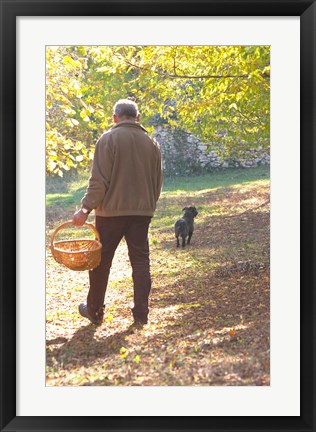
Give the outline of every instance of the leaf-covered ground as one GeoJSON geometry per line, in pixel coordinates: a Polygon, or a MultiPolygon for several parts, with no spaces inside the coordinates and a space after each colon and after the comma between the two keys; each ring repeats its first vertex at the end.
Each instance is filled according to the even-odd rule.
{"type": "MultiPolygon", "coordinates": [[[[88,290],[88,272],[73,272],[55,263],[47,246],[46,325],[47,347],[47,386],[58,386],[263,386],[269,385],[270,366],[269,275],[269,188],[268,171],[261,171],[252,179],[236,178],[230,182],[225,179],[217,184],[212,177],[204,177],[202,183],[188,179],[186,183],[167,186],[160,199],[150,230],[152,286],[151,298],[150,322],[142,328],[133,328],[130,309],[133,295],[131,272],[124,240],[119,247],[113,262],[106,298],[105,318],[102,327],[96,327],[80,316],[77,307],[86,297],[88,290]],[[184,206],[194,204],[199,210],[190,247],[176,249],[173,226],[184,206]]],[[[48,235],[59,223],[68,219],[75,209],[71,206],[61,206],[63,197],[47,210],[48,235]]]]}

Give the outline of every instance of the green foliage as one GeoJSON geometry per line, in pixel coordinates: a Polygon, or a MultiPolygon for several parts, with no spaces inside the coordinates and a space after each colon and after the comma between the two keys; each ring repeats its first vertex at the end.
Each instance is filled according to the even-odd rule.
{"type": "Polygon", "coordinates": [[[100,134],[112,124],[112,106],[119,98],[134,97],[139,105],[142,115],[142,123],[152,132],[152,122],[158,118],[175,128],[180,128],[193,133],[205,142],[211,142],[214,149],[224,157],[238,155],[255,146],[268,147],[270,132],[270,54],[269,47],[262,46],[72,46],[53,46],[46,49],[46,106],[47,134],[46,138],[47,156],[47,172],[62,175],[65,170],[88,166],[93,156],[94,143],[100,134]]]}

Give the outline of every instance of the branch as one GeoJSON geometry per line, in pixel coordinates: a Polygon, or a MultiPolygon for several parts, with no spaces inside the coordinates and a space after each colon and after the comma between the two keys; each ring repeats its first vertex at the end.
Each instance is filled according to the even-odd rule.
{"type": "Polygon", "coordinates": [[[237,75],[186,75],[170,74],[166,72],[160,72],[139,66],[125,59],[122,59],[126,62],[125,63],[132,67],[148,72],[153,72],[159,75],[170,78],[175,79],[213,79],[240,78],[247,79],[249,78],[249,74],[237,75]]]}
{"type": "Polygon", "coordinates": [[[241,110],[236,109],[237,112],[244,118],[251,123],[255,125],[261,124],[260,123],[259,121],[255,121],[251,119],[240,111],[241,110]]]}
{"type": "Polygon", "coordinates": [[[174,62],[173,66],[174,74],[176,74],[176,51],[174,54],[174,60],[173,58],[174,62]]]}
{"type": "Polygon", "coordinates": [[[248,74],[238,75],[192,75],[172,75],[165,73],[164,75],[170,77],[168,78],[172,78],[177,79],[177,78],[184,79],[214,79],[239,78],[248,79],[249,75],[248,74]]]}

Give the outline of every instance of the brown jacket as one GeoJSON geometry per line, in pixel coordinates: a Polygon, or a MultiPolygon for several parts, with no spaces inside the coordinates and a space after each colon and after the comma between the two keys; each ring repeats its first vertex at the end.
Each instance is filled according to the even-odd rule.
{"type": "Polygon", "coordinates": [[[96,145],[92,171],[87,191],[81,202],[83,207],[89,210],[95,209],[95,214],[99,216],[119,216],[134,215],[153,216],[161,190],[162,182],[161,154],[159,144],[149,136],[146,130],[137,121],[124,120],[102,135],[96,145]]]}

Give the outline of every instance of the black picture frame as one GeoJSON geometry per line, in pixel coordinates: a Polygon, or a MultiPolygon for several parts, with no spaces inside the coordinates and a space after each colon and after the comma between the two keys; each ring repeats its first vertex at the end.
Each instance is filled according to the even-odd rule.
{"type": "Polygon", "coordinates": [[[315,192],[316,171],[315,160],[316,126],[316,1],[294,0],[215,0],[174,0],[142,1],[70,0],[60,1],[0,0],[1,22],[1,101],[0,110],[1,114],[0,179],[1,189],[0,198],[1,220],[0,234],[1,282],[1,357],[0,426],[2,431],[152,431],[210,430],[215,431],[316,431],[315,392],[316,386],[315,361],[316,343],[315,320],[315,192]],[[301,233],[301,352],[300,417],[252,417],[250,412],[248,417],[147,417],[145,411],[143,417],[45,417],[39,412],[37,417],[16,416],[16,240],[16,141],[16,17],[21,16],[122,16],[300,16],[300,41],[301,105],[300,120],[301,128],[300,137],[301,233]]]}

